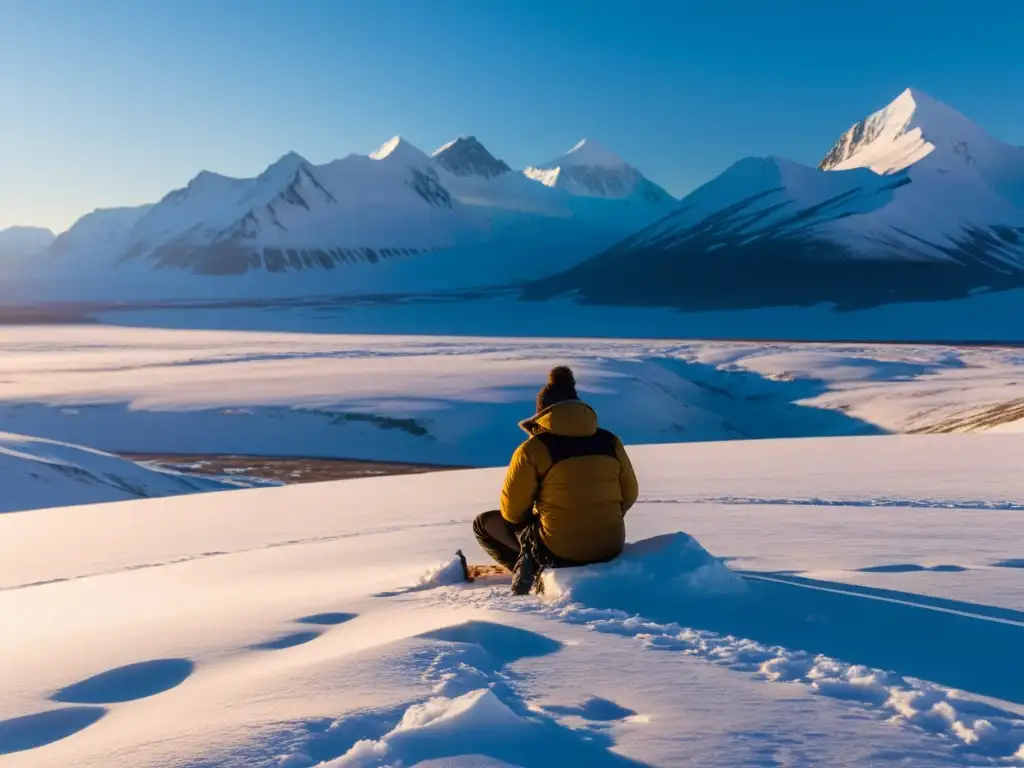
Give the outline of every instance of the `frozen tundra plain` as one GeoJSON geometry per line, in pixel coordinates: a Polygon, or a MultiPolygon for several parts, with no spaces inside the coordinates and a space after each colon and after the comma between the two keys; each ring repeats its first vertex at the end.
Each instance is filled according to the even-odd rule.
{"type": "Polygon", "coordinates": [[[1024,764],[1024,495],[1021,374],[1024,351],[909,346],[343,336],[86,327],[6,328],[0,346],[0,448],[6,496],[32,486],[0,519],[0,754],[0,766],[599,766],[920,766],[1024,764]],[[453,585],[450,558],[457,547],[480,560],[468,526],[474,514],[494,506],[503,469],[540,381],[554,360],[574,366],[584,396],[631,447],[643,492],[628,519],[630,550],[614,564],[548,573],[543,597],[511,598],[503,581],[453,585]],[[255,453],[392,459],[493,467],[435,474],[205,493],[230,481],[195,481],[114,458],[100,451],[255,453]]]}

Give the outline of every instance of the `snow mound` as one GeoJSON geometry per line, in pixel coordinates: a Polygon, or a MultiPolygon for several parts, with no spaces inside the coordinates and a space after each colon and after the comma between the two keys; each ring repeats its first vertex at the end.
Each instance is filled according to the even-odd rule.
{"type": "Polygon", "coordinates": [[[174,473],[155,469],[100,451],[68,443],[0,432],[0,477],[4,477],[4,491],[0,500],[0,514],[30,509],[115,501],[238,488],[241,484],[174,473]]]}
{"type": "Polygon", "coordinates": [[[416,581],[416,586],[422,588],[450,585],[465,581],[461,560],[456,556],[449,560],[435,565],[426,570],[416,581]]]}
{"type": "MultiPolygon", "coordinates": [[[[360,739],[341,757],[323,765],[333,768],[390,765],[419,765],[424,758],[438,765],[433,759],[442,757],[457,744],[459,749],[488,749],[494,734],[501,733],[500,742],[511,742],[518,736],[529,738],[529,722],[517,715],[487,687],[453,698],[439,696],[410,706],[395,727],[378,740],[360,739]]],[[[487,757],[476,763],[467,763],[468,756],[461,756],[462,765],[506,766],[487,757]]],[[[289,757],[294,765],[302,765],[294,755],[289,757]]]]}
{"type": "Polygon", "coordinates": [[[611,562],[575,568],[552,569],[545,572],[543,578],[544,596],[587,604],[596,603],[616,603],[619,598],[629,599],[641,592],[646,599],[701,599],[745,592],[746,587],[743,579],[705,549],[692,537],[682,532],[675,532],[627,544],[622,556],[611,562]]]}
{"type": "Polygon", "coordinates": [[[433,698],[422,704],[413,706],[408,709],[393,734],[431,728],[438,730],[449,730],[460,727],[516,727],[520,719],[488,689],[480,689],[452,699],[441,697],[433,698]]]}
{"type": "Polygon", "coordinates": [[[520,746],[538,743],[551,736],[540,723],[516,713],[489,688],[475,690],[454,698],[436,697],[409,707],[396,727],[380,739],[359,741],[341,758],[325,764],[325,768],[343,768],[391,765],[452,765],[440,758],[457,758],[461,766],[486,766],[490,768],[522,764],[502,761],[484,754],[496,750],[507,756],[519,754],[534,759],[533,748],[520,746]],[[473,758],[474,753],[481,755],[479,760],[473,758]]]}

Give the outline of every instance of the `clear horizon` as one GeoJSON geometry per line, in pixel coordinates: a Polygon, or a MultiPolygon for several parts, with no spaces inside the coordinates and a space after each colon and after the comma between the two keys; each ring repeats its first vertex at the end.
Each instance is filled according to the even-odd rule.
{"type": "Polygon", "coordinates": [[[776,155],[815,165],[844,130],[912,86],[956,108],[1003,142],[1024,145],[1024,103],[1008,98],[1024,80],[1024,57],[1016,37],[1024,9],[976,2],[968,16],[955,3],[933,3],[926,19],[905,7],[851,18],[841,7],[807,9],[794,0],[764,6],[751,0],[737,0],[712,10],[650,0],[631,3],[628,14],[606,0],[474,5],[454,0],[418,5],[395,0],[366,3],[308,2],[299,7],[263,0],[246,3],[244,14],[229,2],[131,3],[126,0],[0,0],[0,72],[0,102],[9,110],[0,129],[0,229],[15,225],[44,226],[60,232],[92,209],[152,203],[204,170],[247,178],[291,150],[318,164],[355,152],[366,155],[396,133],[428,153],[459,135],[475,135],[492,153],[516,168],[552,159],[584,137],[596,140],[677,196],[684,195],[746,155],[776,155]]]}

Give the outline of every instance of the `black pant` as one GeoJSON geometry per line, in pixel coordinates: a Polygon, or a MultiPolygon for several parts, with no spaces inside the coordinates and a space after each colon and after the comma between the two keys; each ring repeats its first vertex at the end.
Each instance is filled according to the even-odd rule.
{"type": "Polygon", "coordinates": [[[473,523],[473,530],[476,538],[482,549],[490,555],[493,560],[510,570],[514,570],[521,549],[520,544],[516,537],[517,526],[507,522],[501,515],[499,510],[485,512],[477,516],[473,523]]]}
{"type": "MultiPolygon", "coordinates": [[[[510,570],[514,570],[521,551],[521,545],[515,533],[519,528],[535,525],[532,521],[521,526],[514,525],[506,521],[498,510],[481,513],[473,521],[473,530],[480,547],[498,563],[510,570]]],[[[580,566],[587,563],[571,561],[560,557],[551,552],[540,542],[539,535],[536,539],[536,546],[541,550],[545,565],[556,568],[580,566]]]]}

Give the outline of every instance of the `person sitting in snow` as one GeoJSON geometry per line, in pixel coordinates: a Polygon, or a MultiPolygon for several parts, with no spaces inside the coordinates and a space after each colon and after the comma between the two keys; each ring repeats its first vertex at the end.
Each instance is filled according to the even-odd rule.
{"type": "Polygon", "coordinates": [[[619,437],[599,427],[596,412],[577,396],[574,374],[567,366],[552,368],[547,382],[536,398],[537,413],[518,425],[531,436],[517,448],[509,464],[501,496],[501,509],[483,513],[474,520],[473,529],[478,543],[492,558],[514,573],[512,589],[515,594],[528,594],[544,567],[568,567],[608,561],[620,555],[625,541],[624,516],[638,499],[638,484],[633,468],[619,437]]]}

